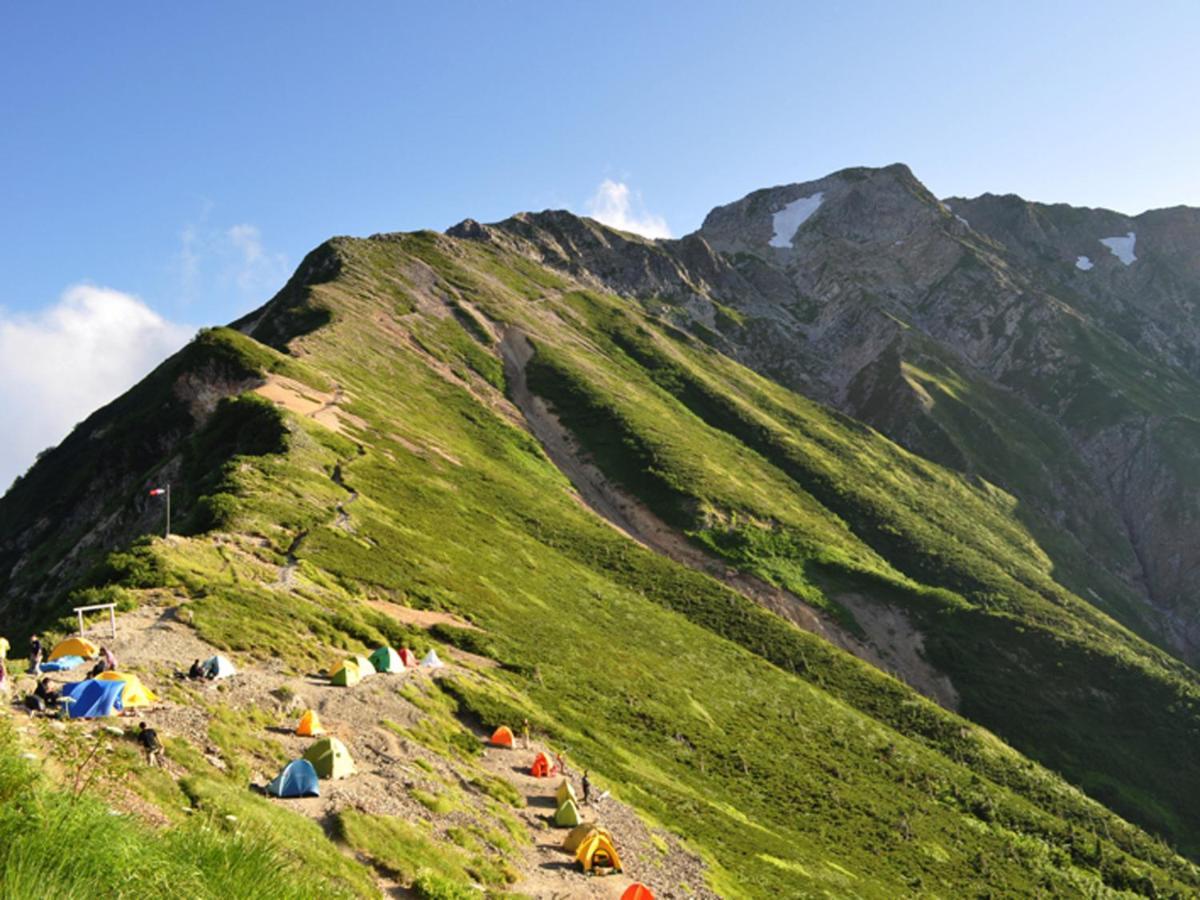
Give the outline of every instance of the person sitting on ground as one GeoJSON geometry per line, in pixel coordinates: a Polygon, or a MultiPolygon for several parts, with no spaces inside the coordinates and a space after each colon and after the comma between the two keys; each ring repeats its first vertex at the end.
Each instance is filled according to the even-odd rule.
{"type": "Polygon", "coordinates": [[[140,723],[137,738],[147,753],[147,763],[152,766],[161,766],[164,749],[155,729],[149,728],[144,721],[140,723]]]}
{"type": "Polygon", "coordinates": [[[188,671],[187,676],[189,679],[196,680],[204,678],[204,668],[199,659],[195,659],[188,671]]]}
{"type": "Polygon", "coordinates": [[[32,676],[38,674],[42,659],[42,646],[38,635],[35,634],[31,636],[29,644],[29,672],[32,676]]]}
{"type": "Polygon", "coordinates": [[[53,689],[48,678],[43,677],[38,681],[33,695],[40,698],[45,706],[54,707],[58,705],[59,697],[59,692],[53,689]]]}
{"type": "Polygon", "coordinates": [[[588,772],[586,769],[583,774],[581,783],[582,789],[582,799],[584,804],[590,804],[591,784],[589,778],[588,772]]]}

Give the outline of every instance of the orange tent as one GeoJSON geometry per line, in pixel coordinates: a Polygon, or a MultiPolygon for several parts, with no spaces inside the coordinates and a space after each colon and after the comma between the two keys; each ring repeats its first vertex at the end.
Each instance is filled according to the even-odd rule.
{"type": "Polygon", "coordinates": [[[550,760],[544,752],[539,752],[535,758],[530,768],[530,775],[534,777],[550,777],[556,774],[557,769],[555,764],[550,760]]]}
{"type": "Polygon", "coordinates": [[[419,660],[410,648],[402,648],[398,654],[402,663],[406,667],[412,667],[414,668],[419,666],[419,660]]]}
{"type": "Polygon", "coordinates": [[[499,747],[505,747],[511,749],[514,747],[514,737],[511,729],[507,726],[500,726],[494,732],[490,740],[491,745],[499,747]]]}
{"type": "Polygon", "coordinates": [[[302,736],[316,736],[324,734],[324,730],[315,711],[310,709],[305,711],[301,717],[298,725],[296,729],[296,734],[302,736]]]}
{"type": "Polygon", "coordinates": [[[640,882],[629,886],[621,896],[620,900],[655,900],[654,896],[650,889],[640,882]]]}

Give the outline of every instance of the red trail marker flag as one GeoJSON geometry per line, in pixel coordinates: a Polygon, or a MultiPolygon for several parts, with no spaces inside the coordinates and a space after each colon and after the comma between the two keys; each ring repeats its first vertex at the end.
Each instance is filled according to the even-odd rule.
{"type": "Polygon", "coordinates": [[[148,492],[149,496],[154,497],[165,495],[165,515],[164,536],[169,538],[170,534],[171,498],[170,485],[169,482],[165,488],[151,488],[148,492]]]}

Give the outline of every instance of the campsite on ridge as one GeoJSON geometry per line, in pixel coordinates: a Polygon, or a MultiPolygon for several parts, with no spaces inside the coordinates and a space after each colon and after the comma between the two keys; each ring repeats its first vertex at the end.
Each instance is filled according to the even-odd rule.
{"type": "MultiPolygon", "coordinates": [[[[1108,319],[1035,267],[983,210],[966,227],[901,166],[762,191],[712,213],[699,233],[652,242],[563,212],[522,214],[496,224],[329,240],[312,251],[272,301],[228,327],[207,329],[122,397],[91,415],[0,498],[0,596],[17,699],[34,690],[21,636],[43,632],[54,691],[78,695],[67,712],[9,710],[0,731],[5,763],[0,788],[17,843],[0,854],[0,876],[40,857],[35,838],[15,824],[88,794],[71,827],[105,827],[128,848],[205,836],[213,860],[247,846],[245,865],[313,885],[330,894],[596,896],[706,897],[963,895],[1190,896],[1199,891],[1200,678],[1190,666],[1189,608],[1152,609],[1123,564],[1091,565],[1106,550],[1122,555],[1111,521],[1058,516],[1058,500],[1092,494],[1089,452],[1027,471],[1029,447],[1110,440],[1115,424],[1082,417],[1062,432],[1028,386],[948,339],[939,305],[961,278],[979,298],[1001,282],[1027,306],[1009,337],[1012,363],[1028,326],[1044,341],[1115,341],[1108,319]],[[75,606],[115,604],[116,635],[74,635],[75,606]],[[823,195],[786,243],[768,226],[789,201],[823,195]],[[1003,416],[1029,444],[995,446],[974,430],[1003,416]],[[149,765],[134,736],[142,721],[162,740],[163,765],[149,765]],[[170,483],[174,507],[170,536],[145,486],[170,483]],[[103,646],[120,662],[115,671],[84,675],[103,646]],[[1079,330],[1056,317],[1074,300],[1079,330]],[[872,319],[851,332],[838,325],[852,314],[872,319]]],[[[1131,416],[1173,405],[1180,429],[1200,391],[1182,368],[1135,390],[1124,357],[1093,357],[1061,409],[1118,378],[1131,416]]],[[[71,868],[43,859],[38,876],[61,893],[74,891],[71,868]]],[[[1159,372],[1153,350],[1122,338],[1121,352],[1159,372]]],[[[1160,478],[1184,478],[1183,461],[1156,458],[1160,478]]],[[[1141,239],[1137,265],[1156,265],[1152,240],[1141,239]]]]}

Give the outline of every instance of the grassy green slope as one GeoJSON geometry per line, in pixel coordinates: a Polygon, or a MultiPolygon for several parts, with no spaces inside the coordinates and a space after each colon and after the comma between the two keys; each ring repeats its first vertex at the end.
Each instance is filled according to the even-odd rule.
{"type": "MultiPolygon", "coordinates": [[[[259,423],[265,414],[254,399],[232,400],[188,446],[211,461],[191,504],[192,539],[144,543],[93,574],[97,588],[167,588],[184,597],[200,633],[220,645],[309,666],[319,645],[357,647],[407,637],[361,601],[378,597],[455,610],[485,629],[486,636],[444,635],[502,663],[491,675],[460,679],[454,689],[463,707],[491,722],[525,715],[562,742],[621,797],[682,835],[711,861],[714,885],[729,896],[1037,894],[1092,896],[1109,889],[1181,897],[1200,889],[1200,872],[1161,844],[968,722],[721,586],[634,544],[579,506],[562,475],[511,418],[492,326],[517,325],[537,340],[536,384],[560,403],[602,464],[672,522],[732,561],[834,608],[841,584],[888,597],[925,617],[939,660],[958,677],[968,670],[965,632],[997,622],[996,647],[1024,652],[1017,629],[1094,650],[1102,672],[1126,664],[1134,681],[1178,688],[1185,674],[1053,583],[1044,554],[1009,514],[1011,498],[969,484],[899,450],[863,427],[821,409],[628,315],[610,298],[565,293],[559,278],[483,247],[420,234],[383,240],[337,242],[338,276],[283,297],[285,319],[329,323],[292,342],[308,366],[342,390],[356,422],[340,433],[282,414],[275,444],[240,441],[242,416],[259,423]],[[293,592],[270,588],[290,552],[301,575],[293,592]],[[336,527],[338,503],[348,512],[354,530],[336,527]]],[[[289,334],[268,312],[261,333],[281,346],[289,334]]],[[[984,680],[1004,674],[985,653],[976,663],[984,680]]],[[[1171,822],[1182,816],[1172,799],[1155,794],[1171,822]]],[[[343,826],[365,845],[364,823],[350,817],[343,826]]],[[[962,681],[964,697],[985,701],[983,689],[962,681]]],[[[1120,753],[1131,746],[1106,732],[1120,753]]]]}

